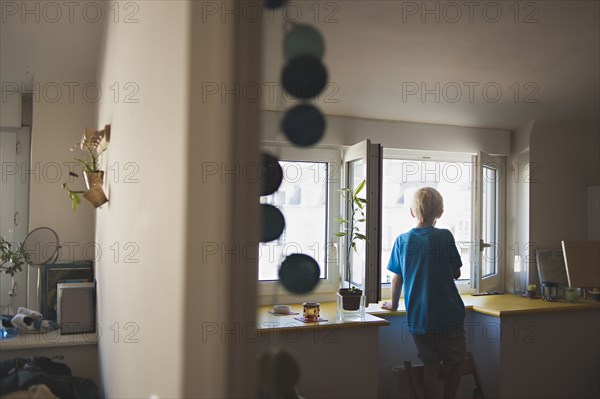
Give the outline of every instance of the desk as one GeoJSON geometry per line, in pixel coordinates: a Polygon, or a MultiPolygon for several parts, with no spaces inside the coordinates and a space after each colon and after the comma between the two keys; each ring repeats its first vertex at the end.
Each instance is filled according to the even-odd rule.
{"type": "Polygon", "coordinates": [[[271,306],[262,306],[258,308],[257,317],[259,353],[274,347],[279,347],[291,353],[299,363],[301,372],[299,390],[302,395],[308,398],[374,398],[378,396],[379,334],[379,327],[389,326],[389,322],[379,317],[367,314],[364,321],[336,322],[336,303],[321,303],[321,317],[329,321],[320,323],[305,323],[293,319],[302,315],[302,305],[292,305],[292,310],[300,314],[293,316],[276,316],[269,313],[271,306]]]}

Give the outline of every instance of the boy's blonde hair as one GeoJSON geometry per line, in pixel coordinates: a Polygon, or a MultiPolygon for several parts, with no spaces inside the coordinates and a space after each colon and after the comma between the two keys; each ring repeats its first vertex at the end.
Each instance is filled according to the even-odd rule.
{"type": "Polygon", "coordinates": [[[425,187],[419,189],[415,192],[411,208],[415,216],[420,222],[433,223],[443,214],[443,199],[440,193],[435,189],[431,187],[425,187]]]}

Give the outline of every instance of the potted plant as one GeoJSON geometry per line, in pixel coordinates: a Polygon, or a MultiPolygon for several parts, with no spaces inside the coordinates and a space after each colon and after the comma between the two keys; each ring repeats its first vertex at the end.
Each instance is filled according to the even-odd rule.
{"type": "MultiPolygon", "coordinates": [[[[107,125],[104,130],[98,132],[91,129],[86,128],[81,142],[73,146],[70,151],[81,149],[87,154],[83,157],[75,157],[74,159],[82,165],[83,169],[85,183],[88,191],[73,190],[68,187],[67,183],[62,183],[62,188],[68,191],[71,201],[73,210],[75,210],[81,201],[80,195],[83,195],[94,207],[98,207],[108,201],[102,188],[103,183],[104,173],[100,168],[100,155],[107,149],[107,145],[110,138],[110,125],[107,125]]],[[[70,172],[69,175],[75,177],[79,177],[76,173],[70,172]]]]}
{"type": "Polygon", "coordinates": [[[8,292],[9,299],[9,303],[6,309],[6,315],[13,315],[14,313],[13,308],[12,310],[13,299],[16,295],[16,282],[14,276],[23,269],[21,268],[25,263],[25,255],[23,245],[23,243],[16,244],[16,248],[13,249],[13,244],[0,235],[0,271],[3,273],[11,276],[11,288],[8,292]]]}
{"type": "Polygon", "coordinates": [[[13,249],[13,243],[10,242],[3,237],[0,236],[0,271],[13,277],[14,275],[22,270],[22,267],[25,263],[25,258],[23,246],[23,242],[16,245],[16,248],[13,249]],[[5,265],[10,263],[10,266],[5,265]]]}
{"type": "Polygon", "coordinates": [[[366,185],[366,180],[363,179],[359,185],[353,190],[346,188],[339,190],[346,206],[349,211],[348,219],[340,218],[335,218],[340,224],[344,231],[336,233],[336,237],[345,237],[345,270],[348,281],[348,288],[340,288],[338,293],[342,298],[343,310],[348,311],[355,311],[360,308],[363,292],[359,287],[352,286],[352,269],[350,259],[352,249],[358,254],[357,245],[358,240],[367,240],[367,236],[363,233],[357,225],[365,221],[365,207],[367,204],[367,199],[358,196],[366,185]]]}
{"type": "Polygon", "coordinates": [[[526,295],[528,298],[533,299],[536,297],[537,291],[537,286],[534,284],[532,284],[527,286],[526,295]]]}

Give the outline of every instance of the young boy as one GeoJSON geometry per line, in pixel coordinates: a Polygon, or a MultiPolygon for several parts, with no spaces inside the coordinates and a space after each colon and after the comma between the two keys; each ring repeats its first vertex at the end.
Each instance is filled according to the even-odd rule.
{"type": "Polygon", "coordinates": [[[465,357],[466,349],[464,330],[465,308],[453,279],[459,279],[462,263],[452,234],[449,230],[434,228],[435,224],[443,212],[443,199],[438,191],[428,186],[416,191],[410,210],[411,215],[419,221],[416,227],[398,237],[395,242],[387,269],[394,273],[392,281],[392,302],[384,302],[382,309],[397,310],[402,287],[404,283],[404,299],[407,313],[408,329],[412,335],[418,350],[418,356],[424,364],[424,377],[425,397],[430,398],[440,398],[436,383],[441,362],[448,368],[443,398],[455,398],[460,381],[460,364],[465,357]]]}

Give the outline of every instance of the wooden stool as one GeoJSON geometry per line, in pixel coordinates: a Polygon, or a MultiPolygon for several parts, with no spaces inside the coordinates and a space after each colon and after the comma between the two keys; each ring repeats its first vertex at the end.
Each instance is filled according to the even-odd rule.
{"type": "MultiPolygon", "coordinates": [[[[476,386],[473,392],[472,399],[485,399],[479,374],[476,367],[471,353],[467,352],[465,360],[460,364],[461,376],[472,374],[476,386]]],[[[412,397],[416,399],[420,398],[417,389],[418,385],[423,383],[423,372],[424,366],[412,366],[411,361],[404,361],[404,367],[410,383],[412,397]]],[[[446,370],[442,365],[438,378],[440,380],[444,380],[446,375],[446,370]]]]}

